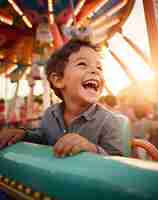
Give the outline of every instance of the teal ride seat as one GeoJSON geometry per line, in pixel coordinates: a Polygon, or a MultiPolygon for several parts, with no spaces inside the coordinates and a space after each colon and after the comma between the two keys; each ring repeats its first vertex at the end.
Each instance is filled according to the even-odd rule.
{"type": "Polygon", "coordinates": [[[117,118],[119,123],[120,129],[120,135],[121,141],[123,145],[123,156],[128,157],[130,157],[132,152],[131,145],[132,137],[132,133],[131,131],[129,119],[125,116],[121,114],[117,114],[117,118]]]}
{"type": "Polygon", "coordinates": [[[123,147],[122,152],[123,152],[123,156],[128,157],[133,157],[141,159],[148,159],[148,158],[153,160],[154,161],[158,161],[158,150],[153,144],[148,141],[144,139],[138,139],[133,137],[132,131],[130,125],[130,123],[127,117],[123,115],[119,114],[117,114],[118,116],[117,118],[119,123],[120,129],[120,136],[123,147]],[[142,149],[146,156],[142,157],[141,151],[142,153],[142,149]]]}
{"type": "MultiPolygon", "coordinates": [[[[89,153],[83,152],[75,156],[63,158],[58,158],[54,157],[52,147],[48,146],[21,142],[6,148],[0,151],[0,175],[4,177],[2,181],[0,181],[0,188],[3,189],[3,185],[2,182],[11,186],[12,185],[15,192],[15,184],[10,183],[10,181],[16,181],[31,189],[42,193],[57,200],[116,200],[156,200],[158,197],[157,183],[158,185],[158,164],[153,162],[139,160],[130,158],[110,156],[105,157],[89,153]]],[[[20,191],[24,191],[22,185],[20,191]]],[[[23,200],[23,198],[19,198],[19,200],[23,200]]]]}

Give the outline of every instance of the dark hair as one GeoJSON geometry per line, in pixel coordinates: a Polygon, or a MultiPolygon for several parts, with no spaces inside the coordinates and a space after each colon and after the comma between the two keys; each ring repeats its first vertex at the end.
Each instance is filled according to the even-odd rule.
{"type": "Polygon", "coordinates": [[[67,63],[68,63],[69,57],[72,53],[77,52],[79,51],[82,46],[89,47],[95,50],[96,51],[100,50],[99,49],[98,47],[93,45],[89,42],[88,41],[74,40],[70,40],[69,42],[65,44],[62,48],[59,49],[51,55],[47,62],[46,67],[46,72],[47,78],[49,82],[51,87],[54,91],[57,96],[62,99],[63,99],[61,92],[58,88],[55,88],[53,84],[50,82],[49,78],[51,73],[54,72],[61,76],[63,76],[64,71],[67,63]]]}

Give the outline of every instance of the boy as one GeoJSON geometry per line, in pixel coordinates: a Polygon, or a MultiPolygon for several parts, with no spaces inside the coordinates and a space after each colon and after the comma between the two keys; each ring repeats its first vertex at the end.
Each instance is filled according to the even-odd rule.
{"type": "Polygon", "coordinates": [[[104,86],[104,82],[102,66],[100,62],[100,57],[95,47],[94,47],[88,42],[76,40],[71,40],[61,49],[52,55],[48,61],[46,71],[48,80],[50,83],[51,87],[55,92],[57,96],[61,98],[63,102],[59,104],[53,105],[47,109],[44,115],[39,129],[33,135],[30,131],[28,134],[22,130],[16,130],[8,131],[6,135],[0,133],[0,143],[1,147],[12,144],[19,140],[24,139],[28,141],[44,144],[53,145],[55,156],[62,157],[76,154],[82,151],[84,151],[106,155],[122,155],[123,144],[121,142],[119,123],[115,114],[102,108],[96,104],[97,100],[101,93],[104,86]]]}

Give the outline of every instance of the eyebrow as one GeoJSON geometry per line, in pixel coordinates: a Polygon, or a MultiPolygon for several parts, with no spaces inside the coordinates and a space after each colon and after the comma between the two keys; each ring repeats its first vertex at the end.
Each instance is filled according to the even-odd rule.
{"type": "Polygon", "coordinates": [[[102,62],[98,61],[96,62],[97,66],[101,67],[103,70],[103,66],[102,62]]]}
{"type": "Polygon", "coordinates": [[[99,61],[95,62],[98,64],[96,65],[101,65],[102,67],[102,63],[99,61]]]}
{"type": "Polygon", "coordinates": [[[84,57],[81,57],[74,59],[70,61],[69,59],[69,63],[75,62],[73,63],[75,63],[81,60],[86,60],[86,58],[84,57]]]}
{"type": "Polygon", "coordinates": [[[84,57],[79,57],[81,58],[77,58],[76,60],[73,60],[76,62],[82,60],[88,60],[84,57]]]}
{"type": "MultiPolygon", "coordinates": [[[[77,59],[73,61],[76,62],[77,62],[81,60],[88,60],[84,57],[79,57],[81,58],[77,58],[77,59]]],[[[101,65],[102,67],[102,64],[99,60],[95,63],[97,63],[97,65],[101,65]]]]}

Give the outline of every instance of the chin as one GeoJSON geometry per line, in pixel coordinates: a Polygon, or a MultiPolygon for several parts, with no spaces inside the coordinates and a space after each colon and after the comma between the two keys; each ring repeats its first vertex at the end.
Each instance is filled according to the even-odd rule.
{"type": "Polygon", "coordinates": [[[91,104],[96,103],[98,98],[96,97],[90,97],[92,98],[86,97],[88,98],[84,97],[83,96],[83,101],[88,104],[91,104]]]}
{"type": "Polygon", "coordinates": [[[80,101],[81,101],[85,104],[92,104],[97,102],[99,95],[100,97],[100,92],[86,92],[88,91],[81,89],[83,90],[80,90],[78,94],[80,95],[78,95],[80,99],[80,101]]]}

